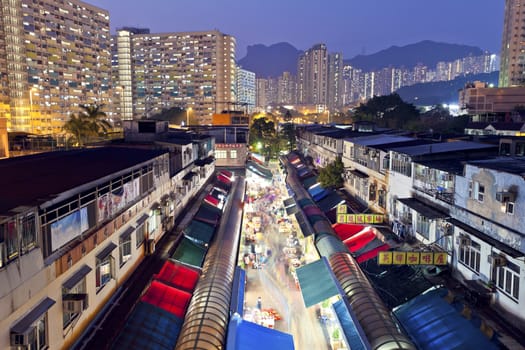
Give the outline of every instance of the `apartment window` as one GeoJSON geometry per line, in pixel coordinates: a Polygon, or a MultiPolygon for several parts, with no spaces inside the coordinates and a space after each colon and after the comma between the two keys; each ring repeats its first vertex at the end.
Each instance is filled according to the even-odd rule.
{"type": "Polygon", "coordinates": [[[517,301],[519,300],[519,293],[520,271],[519,266],[507,261],[506,266],[493,266],[492,271],[492,280],[497,288],[513,299],[517,301]]]}
{"type": "Polygon", "coordinates": [[[480,246],[478,243],[471,241],[470,244],[460,245],[459,250],[459,261],[465,265],[467,265],[471,269],[478,273],[479,273],[480,269],[480,246]]]}
{"type": "Polygon", "coordinates": [[[63,316],[63,327],[65,328],[72,323],[72,321],[78,317],[82,311],[86,309],[88,305],[87,302],[87,297],[86,276],[92,269],[86,265],[84,265],[67,280],[66,280],[62,286],[63,316]]]}
{"type": "Polygon", "coordinates": [[[31,213],[31,214],[24,216],[21,220],[21,227],[22,231],[21,236],[21,247],[23,252],[26,252],[33,248],[36,244],[36,226],[35,215],[31,213]]]}
{"type": "Polygon", "coordinates": [[[215,157],[218,159],[226,159],[227,157],[227,151],[223,150],[216,150],[215,153],[215,157]]]}
{"type": "Polygon", "coordinates": [[[133,229],[135,228],[131,227],[120,236],[119,241],[119,266],[123,266],[131,257],[131,233],[135,230],[133,229]]]}
{"type": "Polygon", "coordinates": [[[22,349],[49,349],[47,329],[48,323],[47,316],[47,312],[56,302],[50,298],[46,298],[33,307],[32,311],[25,316],[12,326],[10,330],[10,342],[11,348],[22,349]]]}
{"type": "Polygon", "coordinates": [[[145,238],[145,227],[144,223],[143,223],[138,226],[137,227],[135,231],[136,243],[136,248],[137,248],[144,242],[145,238]]]}
{"type": "Polygon", "coordinates": [[[114,276],[114,259],[111,253],[117,246],[112,242],[98,254],[96,258],[96,288],[97,292],[101,290],[114,276]]]}
{"type": "Polygon", "coordinates": [[[232,159],[236,159],[237,157],[237,150],[230,150],[230,158],[232,159]]]}
{"type": "Polygon", "coordinates": [[[430,222],[428,218],[424,216],[418,214],[416,217],[416,232],[424,237],[424,238],[429,239],[430,226],[430,222]]]}
{"type": "Polygon", "coordinates": [[[469,198],[472,198],[478,200],[479,202],[483,202],[484,200],[485,190],[485,186],[479,182],[477,181],[470,181],[469,183],[468,192],[469,198]]]}

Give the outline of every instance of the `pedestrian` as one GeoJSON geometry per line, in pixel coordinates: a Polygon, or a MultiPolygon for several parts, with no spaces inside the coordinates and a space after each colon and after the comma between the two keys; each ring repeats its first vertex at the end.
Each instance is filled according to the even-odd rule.
{"type": "Polygon", "coordinates": [[[257,309],[260,311],[262,308],[262,300],[260,296],[257,299],[257,309]]]}

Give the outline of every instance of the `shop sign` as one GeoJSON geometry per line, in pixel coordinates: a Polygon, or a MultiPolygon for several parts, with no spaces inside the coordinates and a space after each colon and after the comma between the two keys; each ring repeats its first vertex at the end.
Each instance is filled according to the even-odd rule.
{"type": "Polygon", "coordinates": [[[384,216],[381,214],[349,214],[337,213],[337,223],[358,224],[380,224],[384,222],[384,216]]]}
{"type": "Polygon", "coordinates": [[[385,252],[379,252],[378,257],[378,264],[381,265],[447,265],[447,252],[419,252],[389,251],[385,252]]]}

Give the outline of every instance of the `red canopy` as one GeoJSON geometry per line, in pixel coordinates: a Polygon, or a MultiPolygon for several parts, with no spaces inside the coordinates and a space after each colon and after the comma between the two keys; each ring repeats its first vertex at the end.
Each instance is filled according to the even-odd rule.
{"type": "Polygon", "coordinates": [[[370,228],[365,230],[364,230],[343,241],[344,243],[348,248],[351,252],[354,252],[361,249],[375,238],[375,234],[373,230],[370,228]]]}
{"type": "Polygon", "coordinates": [[[200,275],[197,271],[182,265],[170,261],[166,261],[158,274],[153,276],[155,279],[176,288],[180,288],[189,292],[193,292],[200,275]]]}
{"type": "Polygon", "coordinates": [[[391,247],[387,244],[384,244],[374,249],[364,253],[357,257],[356,260],[359,263],[375,258],[378,254],[379,252],[388,250],[391,247]]]}
{"type": "Polygon", "coordinates": [[[183,319],[185,315],[187,307],[190,301],[192,295],[189,293],[155,280],[153,280],[144,295],[142,296],[141,301],[146,302],[159,307],[183,319]]]}
{"type": "Polygon", "coordinates": [[[216,207],[219,203],[219,200],[212,196],[208,194],[204,199],[204,201],[216,207]]]}
{"type": "Polygon", "coordinates": [[[355,224],[349,224],[337,223],[332,225],[332,227],[340,239],[343,241],[351,237],[364,229],[367,226],[355,224]]]}
{"type": "Polygon", "coordinates": [[[231,179],[226,176],[222,174],[218,174],[220,175],[217,175],[217,180],[221,182],[229,185],[232,182],[231,179]]]}
{"type": "Polygon", "coordinates": [[[218,173],[221,175],[225,176],[230,179],[233,177],[233,173],[227,170],[222,170],[218,173]]]}

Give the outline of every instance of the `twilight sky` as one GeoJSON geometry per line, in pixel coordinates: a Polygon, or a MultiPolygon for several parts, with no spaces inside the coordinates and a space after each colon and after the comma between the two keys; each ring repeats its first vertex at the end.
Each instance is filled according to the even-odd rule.
{"type": "Polygon", "coordinates": [[[370,54],[394,45],[400,46],[428,39],[442,42],[473,45],[499,54],[503,21],[504,0],[83,0],[89,3],[109,10],[112,34],[119,26],[149,27],[152,33],[208,30],[215,29],[234,36],[237,40],[237,59],[245,57],[247,45],[260,44],[269,45],[285,41],[302,50],[307,49],[316,43],[325,42],[330,52],[342,52],[346,59],[362,53],[370,54]]]}

